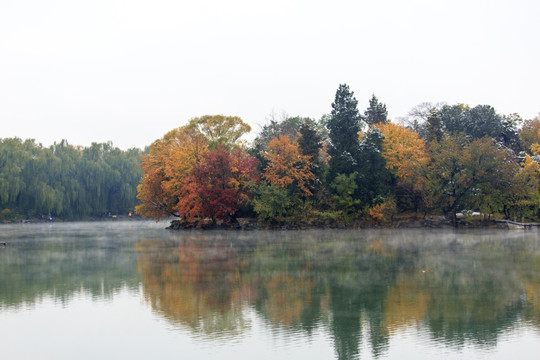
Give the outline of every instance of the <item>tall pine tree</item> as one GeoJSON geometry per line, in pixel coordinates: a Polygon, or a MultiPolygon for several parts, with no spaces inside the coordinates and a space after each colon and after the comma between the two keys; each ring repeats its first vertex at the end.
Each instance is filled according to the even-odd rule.
{"type": "Polygon", "coordinates": [[[331,181],[339,174],[351,174],[356,170],[359,151],[359,133],[362,129],[362,118],[357,108],[358,102],[354,97],[354,93],[350,90],[348,85],[344,84],[340,84],[336,92],[335,99],[332,105],[332,109],[330,118],[327,123],[330,141],[329,154],[331,156],[329,164],[330,168],[329,175],[331,181]]]}
{"type": "Polygon", "coordinates": [[[323,146],[323,141],[322,137],[318,132],[314,122],[310,119],[306,119],[300,128],[300,136],[298,139],[298,144],[302,154],[310,157],[310,169],[316,178],[308,185],[313,194],[316,194],[322,186],[325,168],[324,164],[320,157],[320,153],[323,146]]]}
{"type": "Polygon", "coordinates": [[[364,113],[365,117],[364,116],[364,121],[370,126],[380,123],[387,124],[389,119],[387,119],[388,113],[386,109],[386,105],[378,101],[377,97],[373,94],[371,99],[369,101],[369,106],[364,113]]]}

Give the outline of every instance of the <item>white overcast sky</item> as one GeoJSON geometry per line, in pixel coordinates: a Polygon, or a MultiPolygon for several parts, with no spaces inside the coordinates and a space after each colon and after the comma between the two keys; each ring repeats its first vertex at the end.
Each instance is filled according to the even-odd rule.
{"type": "Polygon", "coordinates": [[[518,113],[526,119],[535,117],[540,111],[540,0],[479,0],[380,0],[376,1],[316,0],[191,0],[0,0],[0,137],[32,138],[46,146],[63,139],[74,145],[88,145],[92,142],[111,141],[120,148],[143,147],[193,117],[209,114],[237,115],[251,124],[256,134],[271,112],[317,118],[329,112],[339,83],[347,83],[359,101],[359,110],[364,111],[373,92],[387,107],[390,118],[401,117],[422,101],[492,105],[500,114],[518,113]]]}

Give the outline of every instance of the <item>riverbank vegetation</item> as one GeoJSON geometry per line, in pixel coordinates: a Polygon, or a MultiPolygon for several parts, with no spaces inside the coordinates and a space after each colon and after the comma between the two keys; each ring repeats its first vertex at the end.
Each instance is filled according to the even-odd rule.
{"type": "Polygon", "coordinates": [[[405,118],[393,121],[388,120],[386,106],[374,94],[363,111],[359,110],[357,99],[347,85],[343,84],[337,89],[331,112],[320,119],[284,116],[270,119],[249,143],[242,139],[252,128],[239,117],[216,115],[191,119],[188,124],[172,130],[156,141],[144,152],[138,149],[120,150],[110,143],[94,144],[87,148],[69,145],[65,140],[46,148],[34,141],[15,138],[0,139],[0,220],[56,217],[66,219],[82,219],[136,210],[137,214],[159,220],[173,216],[179,217],[178,227],[224,226],[239,225],[238,218],[250,218],[267,225],[300,224],[318,226],[366,226],[395,224],[398,219],[424,219],[435,216],[456,225],[460,214],[480,213],[486,218],[540,221],[540,117],[524,121],[517,114],[500,115],[489,105],[468,106],[463,104],[420,104],[405,118]]]}
{"type": "Polygon", "coordinates": [[[193,119],[186,125],[173,130],[152,144],[142,163],[143,177],[138,189],[138,197],[141,202],[135,210],[143,216],[159,219],[174,216],[179,217],[178,227],[194,227],[237,224],[237,218],[252,217],[265,224],[366,225],[391,224],[401,213],[422,219],[429,215],[443,215],[456,226],[459,211],[479,212],[486,217],[538,220],[540,213],[539,118],[524,121],[517,115],[499,116],[491,106],[443,105],[421,104],[400,124],[388,120],[385,105],[373,95],[366,110],[361,114],[353,92],[344,84],[337,89],[331,113],[318,120],[299,117],[285,117],[280,120],[272,119],[264,126],[250,145],[240,140],[251,128],[238,117],[208,116],[193,119]]]}
{"type": "Polygon", "coordinates": [[[45,147],[32,140],[23,140],[16,138],[0,139],[0,221],[10,221],[24,219],[56,219],[77,220],[102,217],[120,213],[126,214],[136,206],[136,188],[141,176],[141,171],[138,166],[142,152],[136,148],[125,151],[113,147],[111,143],[94,143],[89,147],[75,147],[64,140],[49,147],[45,147]]]}

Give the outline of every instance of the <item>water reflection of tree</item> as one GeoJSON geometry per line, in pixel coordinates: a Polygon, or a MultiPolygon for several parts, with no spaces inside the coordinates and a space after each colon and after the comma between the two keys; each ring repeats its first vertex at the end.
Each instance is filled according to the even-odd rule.
{"type": "Polygon", "coordinates": [[[45,297],[50,297],[55,301],[67,303],[75,296],[82,293],[97,299],[109,299],[122,288],[137,289],[140,280],[134,266],[136,255],[130,248],[121,243],[97,240],[90,238],[77,238],[70,234],[54,234],[53,238],[44,237],[38,241],[21,239],[10,244],[0,252],[0,307],[17,307],[34,303],[45,297]]]}
{"type": "MultiPolygon", "coordinates": [[[[400,272],[395,284],[390,288],[385,304],[386,326],[394,332],[406,326],[422,325],[427,328],[435,339],[444,339],[445,343],[460,347],[467,343],[490,347],[495,346],[501,333],[519,324],[524,319],[528,319],[528,309],[532,309],[531,300],[525,297],[526,289],[531,287],[531,279],[538,279],[539,256],[538,247],[534,252],[530,252],[529,243],[518,240],[500,240],[500,235],[478,240],[473,240],[457,236],[453,239],[441,241],[423,248],[419,245],[420,256],[413,269],[400,272]]],[[[538,293],[540,287],[533,285],[533,292],[538,293]]],[[[539,318],[531,313],[531,318],[539,318]]]]}
{"type": "Polygon", "coordinates": [[[225,238],[201,239],[194,236],[174,245],[160,240],[149,240],[138,243],[136,247],[139,252],[138,268],[143,278],[145,296],[153,308],[173,322],[188,326],[194,330],[209,334],[232,334],[240,332],[249,324],[244,315],[242,305],[253,301],[256,292],[252,288],[252,282],[242,279],[244,264],[236,248],[230,246],[225,238]]]}
{"type": "Polygon", "coordinates": [[[258,232],[239,240],[222,233],[194,233],[175,243],[152,240],[139,243],[139,270],[143,278],[146,297],[155,309],[172,321],[206,334],[239,333],[247,328],[246,312],[252,309],[271,326],[295,333],[300,330],[309,335],[315,329],[325,327],[333,338],[336,355],[340,358],[356,358],[363,342],[367,342],[375,357],[383,355],[393,333],[416,327],[429,332],[432,337],[460,347],[467,342],[487,347],[496,344],[501,332],[524,321],[538,327],[540,323],[540,253],[537,240],[519,241],[488,237],[477,240],[457,234],[447,237],[421,232],[396,237],[396,233],[374,232],[332,232],[272,233],[258,232]]]}

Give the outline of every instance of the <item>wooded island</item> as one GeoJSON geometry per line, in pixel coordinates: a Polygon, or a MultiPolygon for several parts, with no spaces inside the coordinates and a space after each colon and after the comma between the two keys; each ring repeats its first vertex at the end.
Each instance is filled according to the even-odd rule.
{"type": "Polygon", "coordinates": [[[122,151],[109,144],[94,144],[88,148],[73,147],[64,141],[47,149],[30,140],[0,139],[0,218],[5,220],[24,217],[49,216],[71,219],[110,213],[126,213],[133,209],[141,216],[159,219],[177,216],[181,227],[200,227],[208,225],[233,226],[241,218],[256,218],[260,224],[294,223],[312,225],[390,225],[403,214],[417,218],[433,215],[444,216],[456,226],[458,213],[470,214],[476,212],[490,218],[538,221],[540,217],[540,117],[524,121],[516,114],[500,116],[491,106],[421,104],[412,110],[406,122],[399,124],[388,121],[385,105],[373,95],[366,110],[362,114],[358,109],[358,102],[347,85],[341,84],[336,92],[331,112],[318,120],[300,117],[285,117],[268,121],[250,144],[241,138],[252,129],[241,118],[218,115],[191,119],[188,124],[172,130],[151,144],[144,152],[137,149],[122,151]]]}

